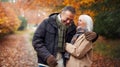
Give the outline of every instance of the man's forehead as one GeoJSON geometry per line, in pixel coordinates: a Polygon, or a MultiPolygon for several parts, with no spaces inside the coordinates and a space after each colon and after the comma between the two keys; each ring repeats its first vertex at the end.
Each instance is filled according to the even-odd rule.
{"type": "Polygon", "coordinates": [[[72,19],[74,18],[74,15],[68,15],[67,18],[72,19]]]}
{"type": "Polygon", "coordinates": [[[72,12],[68,10],[63,12],[66,14],[72,14],[72,12]]]}
{"type": "Polygon", "coordinates": [[[73,14],[69,11],[65,11],[65,15],[70,18],[74,18],[74,14],[73,14]]]}

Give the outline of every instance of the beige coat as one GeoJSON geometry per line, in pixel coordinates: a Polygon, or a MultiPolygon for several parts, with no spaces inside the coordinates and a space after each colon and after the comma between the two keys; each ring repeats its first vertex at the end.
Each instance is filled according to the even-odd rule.
{"type": "Polygon", "coordinates": [[[69,43],[66,43],[66,48],[65,48],[68,53],[70,53],[70,58],[67,63],[66,66],[67,67],[90,67],[92,63],[91,59],[92,60],[91,56],[92,58],[92,42],[88,41],[85,39],[85,35],[83,33],[82,35],[78,37],[78,38],[73,45],[69,43]]]}

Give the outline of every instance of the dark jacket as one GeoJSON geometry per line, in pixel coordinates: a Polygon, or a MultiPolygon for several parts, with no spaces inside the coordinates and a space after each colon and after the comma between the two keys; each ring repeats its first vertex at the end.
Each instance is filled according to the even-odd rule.
{"type": "MultiPolygon", "coordinates": [[[[49,18],[45,19],[39,26],[36,31],[34,35],[33,40],[32,42],[34,47],[37,52],[38,58],[38,62],[43,64],[47,64],[46,61],[46,60],[48,57],[49,56],[52,54],[53,55],[56,57],[57,52],[58,40],[58,28],[56,22],[56,18],[58,14],[59,13],[56,13],[51,15],[50,14],[49,18]]],[[[76,25],[75,27],[74,22],[72,22],[72,23],[68,29],[67,30],[66,35],[66,39],[65,37],[66,42],[70,43],[71,40],[76,31],[76,25]]]]}

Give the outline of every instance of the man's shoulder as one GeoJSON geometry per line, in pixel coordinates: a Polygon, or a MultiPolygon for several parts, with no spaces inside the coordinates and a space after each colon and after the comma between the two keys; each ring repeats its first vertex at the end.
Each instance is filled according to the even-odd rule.
{"type": "Polygon", "coordinates": [[[41,25],[45,24],[46,25],[47,24],[49,19],[47,18],[45,18],[41,23],[41,25]]]}
{"type": "Polygon", "coordinates": [[[44,22],[52,21],[56,20],[56,16],[60,13],[53,13],[51,14],[46,18],[42,21],[44,22]]]}
{"type": "Polygon", "coordinates": [[[48,16],[50,17],[54,17],[58,15],[60,13],[53,13],[48,16]]]}

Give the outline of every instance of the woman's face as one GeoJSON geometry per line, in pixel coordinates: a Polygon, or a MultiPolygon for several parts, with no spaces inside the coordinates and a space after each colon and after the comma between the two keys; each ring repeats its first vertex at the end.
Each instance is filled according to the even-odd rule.
{"type": "Polygon", "coordinates": [[[78,22],[78,26],[82,27],[83,28],[87,27],[86,26],[86,25],[85,21],[81,18],[79,18],[78,22]]]}

